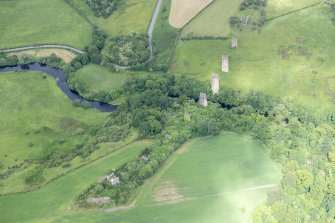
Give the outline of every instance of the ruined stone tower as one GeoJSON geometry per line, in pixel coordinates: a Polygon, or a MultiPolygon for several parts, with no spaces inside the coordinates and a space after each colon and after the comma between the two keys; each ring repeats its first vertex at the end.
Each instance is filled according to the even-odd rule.
{"type": "Polygon", "coordinates": [[[199,103],[201,105],[205,107],[209,106],[208,105],[207,96],[206,94],[201,92],[200,94],[199,103]]]}
{"type": "Polygon", "coordinates": [[[237,38],[233,37],[232,40],[231,44],[231,48],[237,48],[238,44],[238,42],[237,38]]]}
{"type": "Polygon", "coordinates": [[[211,83],[211,87],[213,95],[217,94],[219,91],[219,77],[217,73],[213,73],[212,76],[211,83]]]}
{"type": "Polygon", "coordinates": [[[225,72],[229,72],[229,59],[227,55],[223,55],[222,58],[222,71],[225,72]]]}

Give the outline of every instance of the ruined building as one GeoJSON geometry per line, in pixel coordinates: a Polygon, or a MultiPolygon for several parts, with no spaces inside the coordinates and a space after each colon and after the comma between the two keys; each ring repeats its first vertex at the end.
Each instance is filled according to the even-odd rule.
{"type": "Polygon", "coordinates": [[[231,48],[237,48],[238,44],[238,42],[237,38],[234,37],[233,39],[232,37],[231,48]]]}
{"type": "Polygon", "coordinates": [[[225,72],[229,72],[229,59],[227,55],[223,55],[222,58],[222,71],[225,72]]]}
{"type": "Polygon", "coordinates": [[[219,77],[217,73],[213,73],[212,76],[211,83],[211,87],[213,95],[218,93],[219,91],[219,77]]]}
{"type": "Polygon", "coordinates": [[[208,106],[207,95],[204,93],[200,93],[199,104],[205,107],[207,107],[208,106]]]}
{"type": "Polygon", "coordinates": [[[240,24],[245,25],[247,25],[249,20],[249,15],[245,17],[242,15],[240,19],[240,24]]]}

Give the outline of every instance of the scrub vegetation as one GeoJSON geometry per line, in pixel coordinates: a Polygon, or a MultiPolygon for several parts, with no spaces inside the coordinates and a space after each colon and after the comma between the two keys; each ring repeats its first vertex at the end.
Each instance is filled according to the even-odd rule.
{"type": "Polygon", "coordinates": [[[116,37],[112,39],[112,42],[107,56],[109,61],[114,64],[124,66],[132,66],[140,64],[148,60],[150,56],[149,43],[148,38],[146,34],[136,34],[134,33],[129,35],[125,36],[116,37]]]}

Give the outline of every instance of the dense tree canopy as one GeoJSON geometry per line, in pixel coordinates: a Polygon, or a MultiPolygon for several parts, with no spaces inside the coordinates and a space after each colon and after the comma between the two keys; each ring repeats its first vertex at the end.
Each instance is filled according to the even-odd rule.
{"type": "Polygon", "coordinates": [[[149,47],[148,36],[144,34],[140,34],[132,33],[134,34],[120,36],[112,39],[112,43],[107,56],[108,57],[108,61],[114,64],[124,66],[132,66],[137,65],[144,62],[149,59],[150,53],[149,47]]]}
{"type": "Polygon", "coordinates": [[[86,3],[90,6],[93,11],[95,16],[100,17],[108,18],[113,12],[117,8],[118,0],[86,0],[86,3]]]}
{"type": "Polygon", "coordinates": [[[253,222],[260,223],[268,222],[275,223],[298,222],[334,222],[335,212],[334,172],[335,168],[334,162],[335,152],[334,142],[335,131],[333,113],[319,113],[283,100],[261,94],[257,92],[250,92],[246,95],[230,89],[221,89],[218,95],[211,96],[209,86],[205,83],[180,76],[167,75],[159,77],[135,78],[126,82],[123,91],[128,97],[127,102],[121,105],[116,113],[111,114],[111,120],[129,120],[130,125],[138,129],[142,136],[155,139],[154,143],[140,154],[147,156],[151,159],[147,163],[138,158],[113,171],[121,178],[121,183],[115,187],[107,183],[95,183],[77,197],[77,204],[81,206],[87,206],[86,199],[92,196],[110,196],[115,203],[122,203],[127,201],[138,186],[142,184],[143,180],[152,175],[171,153],[192,137],[214,135],[223,130],[249,134],[266,145],[269,150],[270,156],[282,166],[283,178],[280,186],[277,190],[269,192],[267,202],[256,210],[253,216],[253,222]],[[205,108],[196,103],[200,91],[209,93],[209,106],[205,108]],[[185,113],[191,115],[185,119],[185,113]]]}

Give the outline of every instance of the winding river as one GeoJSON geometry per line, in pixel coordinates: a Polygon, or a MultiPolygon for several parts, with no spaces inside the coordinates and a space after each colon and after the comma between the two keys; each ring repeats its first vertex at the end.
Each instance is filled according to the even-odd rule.
{"type": "Polygon", "coordinates": [[[31,63],[33,64],[24,65],[10,66],[0,67],[0,72],[6,72],[13,71],[18,72],[37,71],[41,71],[53,77],[56,81],[58,86],[72,101],[77,100],[81,103],[87,102],[90,103],[93,108],[95,108],[100,111],[105,112],[112,112],[116,110],[117,109],[117,105],[113,105],[93,100],[88,100],[83,97],[77,92],[70,89],[67,84],[65,76],[65,73],[60,69],[53,68],[49,66],[38,63],[31,63]]]}

